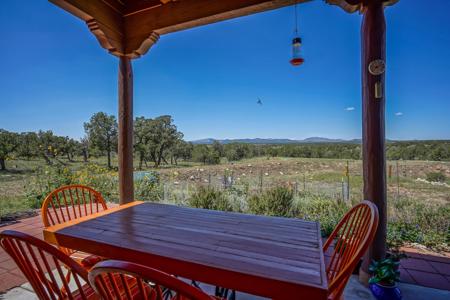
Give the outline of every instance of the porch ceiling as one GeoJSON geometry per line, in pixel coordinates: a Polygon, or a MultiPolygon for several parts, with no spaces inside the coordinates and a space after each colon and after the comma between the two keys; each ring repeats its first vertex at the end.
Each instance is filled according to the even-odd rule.
{"type": "Polygon", "coordinates": [[[233,18],[278,8],[298,3],[308,2],[312,0],[228,0],[224,1],[210,0],[87,0],[48,0],[85,21],[91,31],[95,35],[102,47],[106,49],[112,54],[118,56],[126,56],[132,58],[136,58],[146,53],[149,49],[158,39],[160,35],[233,18]]]}

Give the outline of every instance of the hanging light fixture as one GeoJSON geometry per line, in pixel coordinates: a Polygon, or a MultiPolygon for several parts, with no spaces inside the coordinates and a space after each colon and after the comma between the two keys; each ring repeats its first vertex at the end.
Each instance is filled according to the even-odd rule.
{"type": "Polygon", "coordinates": [[[295,22],[294,37],[292,41],[292,58],[289,62],[294,66],[299,66],[303,64],[304,60],[301,56],[301,50],[302,40],[298,33],[298,19],[297,6],[297,2],[294,7],[295,15],[295,22]]]}

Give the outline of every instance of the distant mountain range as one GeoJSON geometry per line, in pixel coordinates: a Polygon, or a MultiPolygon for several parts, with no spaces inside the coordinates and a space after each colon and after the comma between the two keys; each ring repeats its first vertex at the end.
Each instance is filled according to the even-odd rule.
{"type": "Polygon", "coordinates": [[[332,139],[321,137],[310,137],[302,140],[284,139],[262,138],[236,139],[218,139],[208,138],[191,141],[194,144],[204,144],[208,145],[214,143],[212,142],[217,141],[223,144],[237,143],[258,144],[295,144],[318,143],[361,143],[361,139],[343,140],[345,139],[332,139]]]}

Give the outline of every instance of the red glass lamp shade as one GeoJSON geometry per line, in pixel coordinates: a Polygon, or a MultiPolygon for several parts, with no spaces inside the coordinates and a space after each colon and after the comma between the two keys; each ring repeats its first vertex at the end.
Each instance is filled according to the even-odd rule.
{"type": "Polygon", "coordinates": [[[302,58],[294,58],[290,60],[290,62],[293,66],[297,66],[301,65],[304,61],[304,59],[302,58]]]}

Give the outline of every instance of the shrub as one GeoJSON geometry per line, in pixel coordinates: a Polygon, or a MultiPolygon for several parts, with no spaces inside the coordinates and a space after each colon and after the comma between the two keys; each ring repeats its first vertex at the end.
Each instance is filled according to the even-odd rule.
{"type": "Polygon", "coordinates": [[[407,198],[402,198],[389,202],[387,237],[389,246],[395,246],[396,244],[413,243],[418,243],[437,250],[443,250],[447,251],[450,240],[450,204],[438,205],[422,202],[407,198]]]}
{"type": "Polygon", "coordinates": [[[40,167],[35,170],[35,174],[32,178],[25,186],[27,205],[31,208],[40,208],[46,196],[52,191],[62,186],[71,184],[73,180],[73,175],[71,171],[67,168],[60,165],[40,167]]]}
{"type": "Polygon", "coordinates": [[[447,180],[446,175],[440,172],[429,172],[431,173],[427,173],[426,176],[427,181],[432,182],[445,182],[447,180]]]}
{"type": "Polygon", "coordinates": [[[343,202],[338,202],[333,199],[324,198],[323,196],[309,195],[310,194],[302,196],[295,206],[295,215],[299,218],[307,220],[316,221],[320,222],[322,235],[325,236],[329,236],[336,226],[341,219],[350,208],[350,205],[343,202]]]}
{"type": "Polygon", "coordinates": [[[163,197],[163,189],[160,183],[160,178],[158,172],[147,172],[143,177],[135,181],[135,196],[138,200],[157,201],[161,201],[163,197]]]}
{"type": "Polygon", "coordinates": [[[192,153],[192,158],[194,161],[201,162],[205,164],[219,164],[220,162],[220,155],[216,150],[211,147],[209,147],[206,145],[196,145],[192,153]]]}
{"type": "Polygon", "coordinates": [[[242,159],[246,157],[250,157],[253,156],[253,155],[250,148],[251,146],[247,144],[233,143],[234,144],[230,144],[226,145],[225,150],[225,155],[228,161],[237,161],[242,159]]]}
{"type": "Polygon", "coordinates": [[[227,197],[232,209],[230,210],[237,212],[246,212],[247,210],[247,205],[248,207],[247,201],[249,190],[249,186],[248,182],[242,181],[241,180],[241,184],[237,185],[234,185],[224,191],[227,197]]]}
{"type": "Polygon", "coordinates": [[[289,216],[291,212],[293,201],[294,196],[292,190],[285,187],[279,186],[266,191],[262,194],[256,195],[251,196],[248,200],[248,207],[249,211],[255,214],[261,214],[273,216],[289,216]]]}
{"type": "Polygon", "coordinates": [[[88,164],[79,170],[74,173],[72,182],[76,184],[80,184],[88,186],[96,190],[102,194],[106,201],[113,202],[117,202],[119,198],[118,191],[118,173],[107,168],[94,164],[88,164]]]}
{"type": "Polygon", "coordinates": [[[30,208],[40,208],[45,197],[52,191],[64,185],[77,184],[85,185],[91,187],[101,193],[107,201],[118,201],[118,184],[117,173],[94,164],[88,164],[76,172],[72,171],[68,168],[58,164],[59,165],[48,166],[35,169],[35,174],[27,184],[25,187],[27,203],[30,208]]]}
{"type": "Polygon", "coordinates": [[[224,192],[211,187],[206,187],[200,186],[188,200],[188,204],[193,207],[200,208],[216,210],[229,211],[233,210],[227,196],[224,192]]]}

